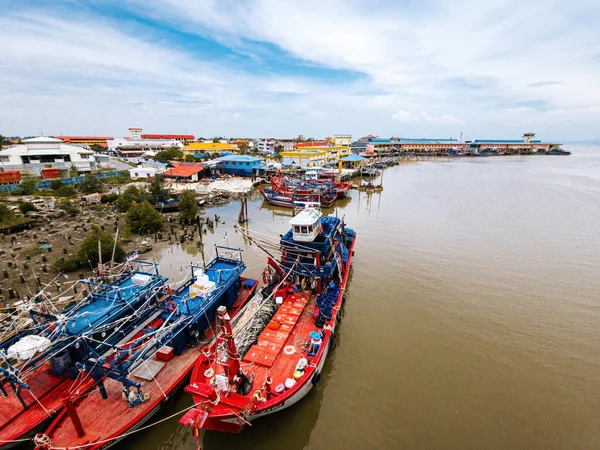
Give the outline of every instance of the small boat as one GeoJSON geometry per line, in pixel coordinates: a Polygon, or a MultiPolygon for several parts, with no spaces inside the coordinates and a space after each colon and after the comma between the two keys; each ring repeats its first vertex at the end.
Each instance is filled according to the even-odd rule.
{"type": "Polygon", "coordinates": [[[2,379],[0,383],[0,447],[7,443],[6,449],[15,441],[27,438],[39,431],[64,407],[63,399],[76,392],[85,393],[93,384],[93,380],[86,376],[79,376],[76,364],[88,357],[92,352],[102,351],[111,344],[120,340],[128,328],[136,325],[138,318],[132,311],[136,311],[151,299],[160,295],[166,279],[159,275],[157,263],[136,261],[129,263],[131,271],[119,277],[110,284],[88,280],[80,280],[90,294],[86,298],[58,314],[52,314],[30,311],[36,326],[0,345],[3,362],[0,368],[2,379]]]}
{"type": "MultiPolygon", "coordinates": [[[[79,364],[96,382],[98,389],[81,396],[69,400],[70,405],[50,425],[41,441],[51,443],[51,447],[76,448],[83,446],[90,450],[96,450],[113,445],[123,439],[130,432],[140,427],[174,396],[178,389],[185,385],[197,359],[202,355],[202,342],[215,340],[214,323],[216,311],[222,311],[229,317],[235,317],[255,294],[259,281],[241,276],[245,268],[241,250],[225,247],[216,247],[216,257],[205,267],[191,265],[191,276],[189,280],[170,294],[164,302],[157,302],[152,309],[144,313],[144,322],[116,345],[112,349],[113,360],[109,360],[103,354],[79,364]]],[[[259,298],[270,293],[267,285],[257,294],[259,298]]]]}
{"type": "Polygon", "coordinates": [[[324,363],[335,339],[335,329],[341,318],[341,311],[357,235],[338,217],[324,217],[317,208],[308,205],[290,221],[291,228],[280,240],[281,262],[273,266],[281,281],[276,287],[273,295],[266,299],[260,310],[245,322],[232,325],[224,311],[218,312],[218,339],[203,351],[192,373],[190,383],[184,390],[193,396],[196,407],[190,410],[181,418],[180,423],[193,428],[196,436],[204,429],[233,433],[238,433],[258,418],[284,409],[298,402],[320,383],[324,363]]]}
{"type": "Polygon", "coordinates": [[[367,183],[361,183],[358,188],[359,191],[374,192],[380,192],[384,189],[382,185],[376,185],[370,182],[367,183]]]}
{"type": "Polygon", "coordinates": [[[366,177],[377,177],[380,173],[379,171],[374,168],[370,167],[366,167],[361,170],[361,176],[366,177]]]}
{"type": "Polygon", "coordinates": [[[571,152],[566,150],[560,149],[553,149],[549,151],[545,154],[549,155],[566,156],[571,155],[571,152]]]}
{"type": "Polygon", "coordinates": [[[295,193],[289,194],[283,194],[275,192],[269,188],[258,187],[258,189],[266,201],[276,206],[291,208],[297,208],[299,204],[306,202],[317,203],[326,208],[332,206],[337,198],[337,194],[330,195],[326,193],[322,194],[314,193],[303,193],[299,194],[295,193]]]}

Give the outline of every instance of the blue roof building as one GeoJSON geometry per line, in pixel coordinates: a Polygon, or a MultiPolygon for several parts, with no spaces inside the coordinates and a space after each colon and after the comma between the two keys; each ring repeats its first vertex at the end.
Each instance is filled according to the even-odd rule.
{"type": "Polygon", "coordinates": [[[219,162],[223,173],[231,175],[252,177],[256,175],[258,170],[261,166],[262,160],[259,158],[247,155],[229,155],[217,159],[219,162]]]}

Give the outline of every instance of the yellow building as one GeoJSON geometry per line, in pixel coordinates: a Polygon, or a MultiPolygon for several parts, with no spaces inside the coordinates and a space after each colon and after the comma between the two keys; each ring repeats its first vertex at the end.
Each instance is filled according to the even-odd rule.
{"type": "Polygon", "coordinates": [[[190,155],[207,152],[209,153],[218,152],[225,152],[236,153],[240,151],[237,145],[227,143],[203,142],[204,143],[197,142],[193,142],[183,147],[182,151],[184,155],[190,155]]]}
{"type": "Polygon", "coordinates": [[[303,151],[311,150],[314,151],[325,152],[326,162],[337,162],[341,158],[345,157],[351,153],[349,147],[343,146],[337,145],[339,146],[316,146],[310,147],[303,151]]]}
{"type": "Polygon", "coordinates": [[[288,165],[294,164],[303,168],[319,166],[323,165],[326,161],[326,152],[321,150],[316,150],[313,148],[308,149],[280,152],[282,158],[282,163],[288,165]]]}

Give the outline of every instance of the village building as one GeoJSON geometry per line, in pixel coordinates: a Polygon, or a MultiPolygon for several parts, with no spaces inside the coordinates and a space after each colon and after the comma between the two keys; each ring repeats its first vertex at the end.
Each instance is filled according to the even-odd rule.
{"type": "Polygon", "coordinates": [[[196,182],[200,180],[201,174],[204,170],[203,164],[198,163],[184,163],[186,162],[178,164],[174,167],[161,173],[161,176],[168,179],[171,179],[177,182],[196,182]]]}
{"type": "Polygon", "coordinates": [[[79,173],[90,172],[97,168],[94,152],[77,145],[65,144],[62,140],[48,137],[38,137],[22,140],[21,144],[12,146],[0,151],[0,170],[17,170],[39,176],[43,169],[54,168],[63,171],[67,171],[74,167],[79,173]]]}
{"type": "Polygon", "coordinates": [[[247,177],[256,176],[259,168],[261,166],[262,160],[259,158],[247,155],[229,155],[217,159],[219,160],[222,173],[238,176],[245,176],[247,177]]]}
{"type": "Polygon", "coordinates": [[[240,149],[236,145],[224,142],[193,142],[184,146],[182,149],[184,155],[191,155],[198,154],[207,153],[207,152],[211,154],[215,152],[220,153],[226,152],[227,153],[238,153],[240,149]]]}

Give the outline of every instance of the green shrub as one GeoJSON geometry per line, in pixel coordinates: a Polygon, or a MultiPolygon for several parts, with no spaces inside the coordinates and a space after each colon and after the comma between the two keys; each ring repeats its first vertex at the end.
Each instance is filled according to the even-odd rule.
{"type": "MultiPolygon", "coordinates": [[[[114,245],[115,245],[113,234],[106,232],[100,232],[98,227],[94,226],[94,230],[83,240],[77,252],[76,257],[80,264],[88,266],[90,263],[94,268],[98,263],[99,259],[98,246],[98,242],[100,239],[100,244],[102,256],[102,262],[107,262],[111,260],[114,245]]],[[[124,257],[125,253],[119,241],[117,241],[115,249],[115,262],[120,262],[124,257]]]]}
{"type": "Polygon", "coordinates": [[[100,202],[103,204],[112,203],[116,201],[119,197],[120,196],[116,193],[111,193],[107,194],[103,194],[101,197],[100,202]]]}
{"type": "Polygon", "coordinates": [[[72,197],[76,195],[76,191],[74,187],[72,186],[62,186],[55,191],[55,194],[60,197],[72,197]]]}
{"type": "Polygon", "coordinates": [[[32,203],[28,202],[19,202],[18,207],[20,212],[24,215],[25,215],[29,212],[34,211],[38,210],[37,209],[32,203]]]}
{"type": "Polygon", "coordinates": [[[139,187],[133,185],[128,187],[118,198],[115,203],[117,210],[122,213],[127,212],[133,203],[140,203],[149,197],[147,193],[142,189],[137,188],[139,187]]]}
{"type": "Polygon", "coordinates": [[[163,219],[161,214],[157,211],[146,201],[135,204],[130,207],[125,217],[126,222],[130,231],[139,234],[156,232],[162,228],[163,219]]]}
{"type": "Polygon", "coordinates": [[[187,220],[195,218],[198,212],[199,208],[195,192],[191,190],[183,190],[179,196],[178,205],[180,211],[179,215],[180,219],[187,220]]]}
{"type": "Polygon", "coordinates": [[[81,191],[86,194],[99,193],[103,191],[103,185],[102,181],[98,179],[95,175],[90,174],[86,174],[84,181],[78,186],[81,191]]]}
{"type": "Polygon", "coordinates": [[[50,184],[51,189],[55,191],[66,185],[60,180],[58,179],[53,179],[50,184]]]}
{"type": "Polygon", "coordinates": [[[73,272],[79,269],[80,265],[79,261],[75,258],[67,258],[55,261],[53,265],[56,270],[64,273],[73,272]]]}
{"type": "Polygon", "coordinates": [[[35,191],[37,189],[37,185],[40,180],[38,178],[28,177],[30,178],[25,178],[21,181],[20,185],[20,189],[23,195],[32,195],[35,191]]]}

